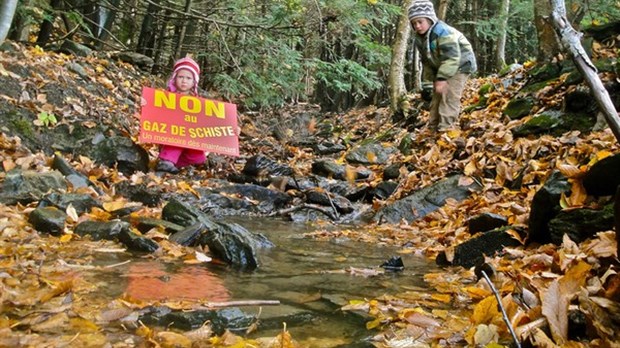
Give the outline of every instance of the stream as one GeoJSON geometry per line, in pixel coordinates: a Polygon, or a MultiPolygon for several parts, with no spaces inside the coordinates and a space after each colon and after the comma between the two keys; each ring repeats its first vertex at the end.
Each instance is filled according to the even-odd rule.
{"type": "MultiPolygon", "coordinates": [[[[241,311],[259,316],[258,329],[248,337],[272,337],[282,331],[284,321],[292,337],[304,347],[373,347],[367,340],[377,333],[366,329],[365,324],[369,319],[358,313],[344,312],[339,309],[351,300],[371,299],[386,294],[392,295],[409,290],[425,290],[423,275],[437,269],[436,265],[421,257],[409,254],[399,255],[395,247],[371,245],[338,238],[323,241],[303,237],[303,233],[314,232],[318,227],[278,220],[254,218],[226,218],[227,221],[239,223],[252,232],[264,234],[275,244],[275,248],[259,250],[260,267],[253,272],[236,271],[225,265],[215,263],[188,265],[181,262],[173,263],[152,259],[133,258],[131,262],[105,274],[112,279],[102,296],[118,297],[125,292],[135,299],[158,300],[205,299],[210,302],[264,300],[279,300],[280,306],[243,306],[241,311]],[[393,256],[401,256],[405,267],[401,272],[386,272],[379,266],[393,256]]],[[[103,263],[119,262],[118,258],[112,260],[97,260],[103,263]]],[[[328,228],[354,228],[352,225],[328,228]]]]}

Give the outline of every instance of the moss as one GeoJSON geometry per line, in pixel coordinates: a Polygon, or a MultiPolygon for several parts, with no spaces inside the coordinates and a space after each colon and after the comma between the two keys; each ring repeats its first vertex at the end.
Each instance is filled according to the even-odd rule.
{"type": "Polygon", "coordinates": [[[484,96],[490,92],[492,92],[494,89],[494,85],[490,83],[485,83],[487,84],[482,85],[479,90],[478,92],[479,96],[483,97],[484,96]]]}
{"type": "Polygon", "coordinates": [[[18,134],[27,138],[32,139],[35,137],[35,132],[33,128],[33,123],[29,120],[19,117],[21,118],[15,118],[11,120],[11,123],[15,129],[18,134]]]}
{"type": "Polygon", "coordinates": [[[534,99],[531,97],[526,97],[522,98],[517,98],[513,99],[508,103],[504,109],[504,114],[508,116],[512,120],[519,119],[528,115],[529,115],[535,103],[534,99]]]}

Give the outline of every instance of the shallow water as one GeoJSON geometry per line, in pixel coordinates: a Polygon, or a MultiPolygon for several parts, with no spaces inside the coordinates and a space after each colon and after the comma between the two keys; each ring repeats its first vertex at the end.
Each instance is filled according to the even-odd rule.
{"type": "Polygon", "coordinates": [[[406,268],[401,272],[384,272],[379,266],[397,253],[397,248],[359,243],[344,239],[333,239],[329,241],[319,241],[303,237],[303,233],[315,231],[316,227],[277,220],[249,218],[231,220],[242,225],[250,231],[266,235],[276,246],[271,249],[260,250],[260,268],[251,272],[237,271],[225,265],[217,264],[186,265],[182,263],[164,263],[158,260],[134,259],[125,266],[116,268],[114,274],[106,275],[116,279],[106,293],[110,296],[118,296],[125,292],[135,298],[149,300],[205,299],[209,301],[280,300],[279,306],[241,307],[244,312],[259,315],[260,321],[255,337],[275,336],[283,327],[283,321],[294,339],[306,347],[359,347],[370,346],[367,341],[374,333],[365,329],[366,318],[359,314],[341,311],[340,307],[352,300],[369,299],[385,294],[395,294],[408,289],[424,287],[423,274],[436,269],[435,265],[420,257],[412,255],[400,255],[406,268]],[[370,273],[380,273],[373,276],[353,275],[352,269],[370,273]]]}

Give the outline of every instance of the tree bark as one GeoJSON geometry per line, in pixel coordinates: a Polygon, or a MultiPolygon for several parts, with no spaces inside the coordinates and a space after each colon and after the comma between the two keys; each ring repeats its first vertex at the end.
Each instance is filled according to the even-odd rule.
{"type": "Polygon", "coordinates": [[[51,10],[47,12],[45,18],[41,24],[39,33],[36,41],[37,45],[43,46],[48,43],[52,33],[53,29],[53,23],[56,17],[55,11],[60,8],[62,4],[62,0],[51,0],[50,4],[51,10]]]}
{"type": "Polygon", "coordinates": [[[400,17],[392,49],[392,56],[388,81],[388,88],[390,92],[390,104],[393,112],[398,112],[402,111],[401,102],[407,92],[404,77],[404,68],[406,59],[407,47],[411,32],[411,26],[408,17],[407,10],[412,5],[414,0],[403,0],[403,6],[404,12],[400,17]]]}
{"type": "Polygon", "coordinates": [[[508,18],[510,4],[510,0],[502,0],[500,6],[500,12],[499,16],[501,20],[498,28],[499,34],[496,44],[496,52],[495,50],[496,58],[496,67],[499,72],[506,65],[505,54],[506,38],[507,34],[508,18]]]}
{"type": "Polygon", "coordinates": [[[552,9],[549,0],[534,0],[534,23],[537,31],[538,43],[537,61],[542,64],[545,62],[551,62],[553,58],[561,52],[560,45],[553,29],[553,24],[547,19],[552,9]]]}
{"type": "Polygon", "coordinates": [[[576,66],[583,76],[600,108],[604,115],[606,120],[610,127],[618,142],[620,142],[620,119],[607,91],[604,87],[597,73],[597,69],[590,60],[587,54],[583,48],[580,41],[582,34],[573,29],[566,16],[566,12],[564,0],[550,0],[553,10],[551,14],[556,32],[564,47],[571,55],[576,66]]]}
{"type": "Polygon", "coordinates": [[[154,21],[154,16],[159,12],[160,8],[158,5],[160,0],[152,0],[152,4],[150,2],[147,8],[147,12],[143,19],[141,27],[140,34],[138,38],[136,50],[139,53],[144,54],[150,57],[153,57],[154,45],[155,32],[154,21]]]}
{"type": "Polygon", "coordinates": [[[450,2],[450,0],[439,0],[439,2],[436,13],[437,17],[441,20],[445,20],[447,14],[447,10],[450,2]]]}
{"type": "Polygon", "coordinates": [[[109,38],[112,27],[117,15],[117,8],[119,7],[121,0],[111,0],[110,3],[112,8],[109,11],[98,36],[98,41],[96,45],[97,48],[100,49],[104,46],[105,41],[109,38]]]}
{"type": "Polygon", "coordinates": [[[6,38],[12,23],[15,12],[17,5],[18,0],[3,0],[2,4],[0,8],[0,43],[3,43],[6,38]]]}
{"type": "MultiPolygon", "coordinates": [[[[177,43],[174,54],[174,58],[180,58],[181,51],[185,37],[186,32],[187,28],[187,24],[188,20],[183,20],[181,23],[181,28],[180,26],[179,34],[177,39],[177,43]]],[[[186,0],[185,5],[184,12],[185,14],[189,14],[191,9],[192,1],[193,0],[186,0]]]]}

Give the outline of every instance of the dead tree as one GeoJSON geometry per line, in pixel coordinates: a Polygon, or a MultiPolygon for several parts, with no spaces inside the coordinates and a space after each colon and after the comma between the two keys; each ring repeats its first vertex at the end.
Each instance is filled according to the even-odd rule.
{"type": "Polygon", "coordinates": [[[597,73],[597,70],[589,58],[582,46],[580,40],[582,34],[576,31],[571,25],[566,16],[565,0],[550,0],[552,5],[552,11],[551,15],[556,33],[560,39],[563,47],[571,56],[576,66],[583,76],[600,108],[617,141],[620,142],[620,119],[607,91],[604,87],[597,73]]]}

